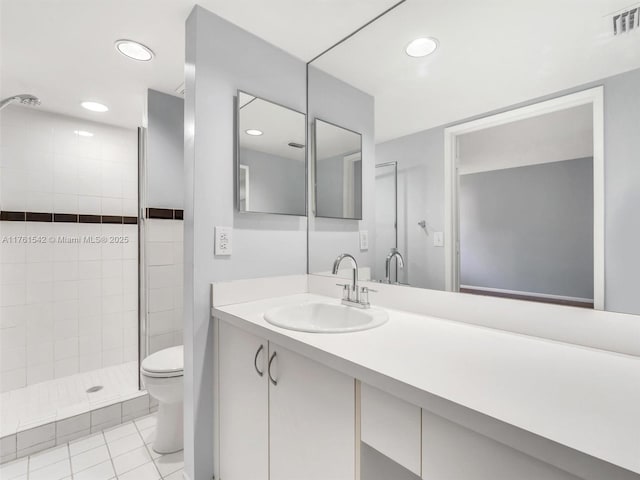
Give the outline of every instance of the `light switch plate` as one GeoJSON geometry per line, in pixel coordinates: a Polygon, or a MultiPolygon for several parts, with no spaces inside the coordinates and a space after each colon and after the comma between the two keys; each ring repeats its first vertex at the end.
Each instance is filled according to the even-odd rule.
{"type": "Polygon", "coordinates": [[[433,246],[438,247],[443,247],[444,245],[444,233],[442,232],[434,232],[433,235],[433,246]]]}
{"type": "Polygon", "coordinates": [[[231,255],[232,251],[232,227],[222,226],[215,226],[215,237],[214,254],[218,256],[227,256],[231,255]]]}
{"type": "Polygon", "coordinates": [[[360,250],[365,251],[363,250],[368,250],[369,246],[368,233],[369,232],[364,230],[359,232],[359,236],[360,250]]]}

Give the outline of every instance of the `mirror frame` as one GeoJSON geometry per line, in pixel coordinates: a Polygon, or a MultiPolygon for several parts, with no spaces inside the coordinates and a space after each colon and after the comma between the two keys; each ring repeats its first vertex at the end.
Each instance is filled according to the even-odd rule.
{"type": "Polygon", "coordinates": [[[342,220],[363,220],[364,200],[364,195],[362,189],[362,174],[360,179],[361,187],[361,209],[359,217],[337,217],[322,215],[318,215],[317,210],[318,187],[317,176],[317,151],[318,147],[317,130],[317,122],[320,121],[324,123],[347,131],[359,135],[361,160],[363,167],[364,165],[364,161],[362,152],[363,138],[363,134],[318,117],[314,117],[313,122],[313,182],[314,186],[313,207],[313,213],[315,218],[326,218],[342,220]]]}
{"type": "Polygon", "coordinates": [[[287,106],[280,103],[269,100],[241,89],[237,89],[234,99],[235,103],[234,113],[235,111],[234,146],[234,186],[235,190],[234,195],[234,208],[236,213],[243,214],[280,215],[298,217],[308,217],[308,164],[307,160],[308,156],[308,143],[309,137],[306,113],[287,106]],[[240,168],[241,164],[240,159],[240,104],[239,99],[241,93],[264,101],[302,115],[304,124],[304,140],[303,155],[305,167],[304,184],[305,193],[304,198],[304,213],[267,212],[244,210],[240,210],[240,168]]]}

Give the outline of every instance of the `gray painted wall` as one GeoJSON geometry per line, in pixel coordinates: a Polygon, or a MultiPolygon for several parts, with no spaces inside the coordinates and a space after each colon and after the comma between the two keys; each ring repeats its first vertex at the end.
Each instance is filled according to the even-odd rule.
{"type": "Polygon", "coordinates": [[[461,284],[466,285],[592,299],[593,293],[593,158],[578,159],[490,171],[460,176],[459,188],[460,248],[460,266],[461,284]]]}
{"type": "Polygon", "coordinates": [[[242,165],[249,166],[250,211],[265,212],[285,212],[296,215],[306,215],[306,166],[304,161],[290,159],[250,149],[241,149],[242,165]]]}
{"type": "Polygon", "coordinates": [[[305,63],[196,5],[186,22],[185,163],[185,215],[184,260],[185,280],[184,301],[185,329],[184,334],[185,356],[185,472],[191,480],[211,479],[214,472],[214,401],[214,372],[213,331],[210,319],[210,282],[254,277],[306,273],[306,217],[260,214],[238,214],[234,209],[234,95],[240,89],[302,112],[306,111],[306,67],[305,63]],[[216,225],[233,226],[233,254],[229,257],[213,257],[214,229],[216,225]]]}
{"type": "MultiPolygon", "coordinates": [[[[316,178],[316,211],[318,215],[337,218],[343,215],[344,209],[344,168],[345,166],[344,155],[323,159],[317,163],[315,172],[316,178]]],[[[362,206],[362,161],[356,161],[354,164],[354,172],[353,185],[348,187],[354,197],[354,216],[360,217],[362,206]]]]}
{"type": "Polygon", "coordinates": [[[146,173],[147,185],[147,207],[161,208],[182,209],[184,205],[184,185],[176,179],[182,178],[184,169],[184,99],[152,90],[148,90],[147,99],[147,113],[148,117],[146,173]]]}
{"type": "Polygon", "coordinates": [[[341,156],[319,160],[316,164],[315,172],[316,178],[316,212],[323,215],[337,217],[341,215],[343,210],[344,158],[341,156]]]}
{"type": "Polygon", "coordinates": [[[312,66],[308,68],[308,99],[309,111],[308,120],[311,133],[313,129],[313,118],[318,118],[362,134],[362,220],[354,220],[323,218],[317,218],[310,214],[309,221],[309,272],[326,272],[331,270],[332,263],[340,253],[349,252],[355,256],[360,267],[373,267],[375,248],[375,178],[374,157],[375,153],[374,136],[374,101],[373,97],[335,78],[312,66]],[[367,230],[369,234],[369,248],[365,252],[359,249],[359,230],[367,230]]]}
{"type": "Polygon", "coordinates": [[[605,310],[640,314],[640,297],[637,293],[637,273],[640,269],[640,257],[637,253],[637,246],[640,235],[640,216],[637,212],[640,201],[640,169],[637,165],[638,152],[636,140],[640,123],[640,68],[629,72],[494,111],[439,127],[389,141],[376,146],[376,163],[398,160],[400,169],[412,174],[406,180],[406,196],[411,199],[407,204],[414,213],[407,211],[406,250],[413,259],[409,271],[409,280],[413,285],[444,290],[444,249],[435,247],[416,232],[416,222],[424,218],[436,230],[443,231],[444,199],[443,183],[444,127],[457,124],[597,86],[604,85],[605,159],[605,310]]]}

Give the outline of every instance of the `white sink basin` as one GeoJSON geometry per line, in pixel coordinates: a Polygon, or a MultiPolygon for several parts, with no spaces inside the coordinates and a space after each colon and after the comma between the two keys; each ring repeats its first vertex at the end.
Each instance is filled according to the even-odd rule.
{"type": "Polygon", "coordinates": [[[266,321],[276,326],[291,330],[315,333],[341,333],[365,330],[377,327],[385,323],[388,319],[388,314],[383,310],[375,308],[362,309],[340,305],[321,303],[306,303],[280,307],[268,311],[263,315],[266,321]]]}

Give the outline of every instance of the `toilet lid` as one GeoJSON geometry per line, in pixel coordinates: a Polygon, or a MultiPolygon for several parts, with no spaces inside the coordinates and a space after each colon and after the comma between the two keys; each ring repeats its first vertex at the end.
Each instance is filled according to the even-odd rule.
{"type": "Polygon", "coordinates": [[[153,374],[165,374],[168,376],[174,376],[177,374],[182,374],[184,366],[184,356],[183,345],[164,349],[154,353],[143,360],[141,365],[141,369],[146,372],[153,374]]]}

